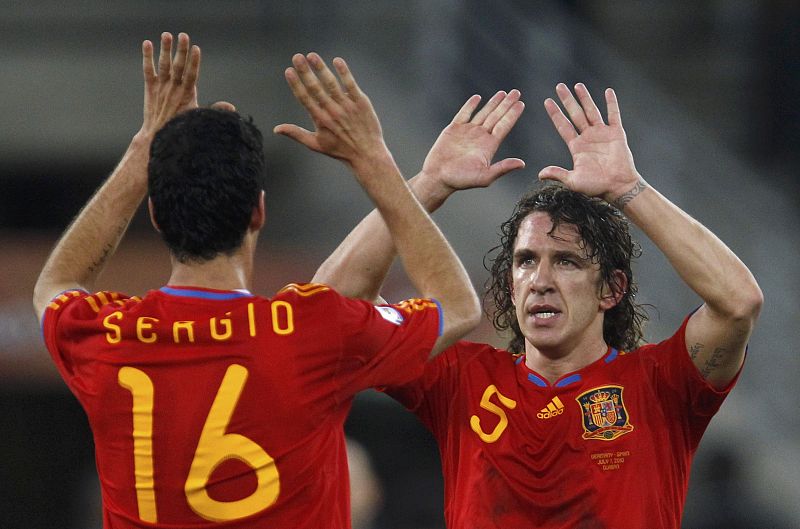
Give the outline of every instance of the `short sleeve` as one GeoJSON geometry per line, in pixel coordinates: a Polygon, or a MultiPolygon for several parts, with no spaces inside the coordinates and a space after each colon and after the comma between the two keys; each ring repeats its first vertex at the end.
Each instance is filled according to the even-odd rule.
{"type": "Polygon", "coordinates": [[[131,299],[127,295],[116,292],[103,291],[92,294],[82,290],[72,290],[64,292],[53,298],[46,308],[42,321],[42,331],[45,345],[59,372],[70,388],[74,389],[75,377],[75,363],[80,360],[75,358],[76,345],[82,337],[96,329],[100,315],[106,305],[124,304],[126,300],[131,299]]]}
{"type": "Polygon", "coordinates": [[[643,346],[637,351],[653,363],[656,393],[659,397],[666,412],[674,417],[684,419],[692,439],[696,444],[713,416],[718,410],[738,379],[741,370],[725,389],[718,390],[703,378],[688,354],[685,339],[685,332],[689,317],[687,317],[673,336],[657,344],[643,346]]]}
{"type": "Polygon", "coordinates": [[[394,305],[375,306],[365,301],[348,299],[336,294],[336,313],[343,351],[335,374],[340,382],[340,389],[349,394],[377,386],[402,384],[419,377],[441,330],[442,315],[439,303],[431,299],[410,299],[394,305]]]}
{"type": "Polygon", "coordinates": [[[487,350],[491,346],[464,341],[460,341],[441,352],[438,356],[426,364],[423,375],[404,384],[384,387],[380,389],[417,415],[422,422],[434,433],[449,423],[449,417],[453,410],[453,399],[459,392],[459,385],[463,383],[462,374],[465,365],[487,350]]]}

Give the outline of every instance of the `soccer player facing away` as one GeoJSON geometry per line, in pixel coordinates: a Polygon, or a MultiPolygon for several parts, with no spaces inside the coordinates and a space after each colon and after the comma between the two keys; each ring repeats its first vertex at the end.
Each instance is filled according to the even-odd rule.
{"type": "MultiPolygon", "coordinates": [[[[495,303],[493,319],[497,329],[511,329],[513,336],[507,351],[476,343],[458,342],[426,365],[424,376],[410,383],[391,385],[385,390],[415,413],[432,432],[439,444],[445,483],[445,516],[449,529],[530,528],[563,529],[679,529],[692,457],[708,424],[733,385],[743,364],[746,345],[762,305],[762,293],[750,271],[718,238],[651,187],[636,170],[622,125],[615,92],[606,90],[607,125],[584,85],[576,84],[574,94],[562,83],[555,88],[569,119],[552,99],[545,100],[545,108],[573,157],[573,170],[546,166],[538,178],[557,181],[523,197],[503,228],[492,269],[490,295],[495,303]],[[624,214],[654,242],[687,285],[702,298],[704,304],[689,314],[673,335],[661,343],[641,345],[644,311],[635,303],[631,261],[640,251],[631,239],[624,214]]],[[[479,114],[469,119],[476,102],[471,99],[439,138],[412,184],[420,201],[433,211],[455,190],[488,185],[496,176],[498,165],[489,165],[499,142],[492,124],[479,114]]],[[[315,279],[334,286],[347,295],[373,299],[394,252],[378,213],[363,220],[319,270],[315,279]]],[[[519,167],[520,161],[506,160],[498,164],[519,167]]]]}
{"type": "Polygon", "coordinates": [[[387,220],[408,274],[423,297],[384,307],[345,298],[322,284],[290,284],[269,299],[249,293],[257,235],[265,223],[262,138],[257,128],[223,103],[197,109],[196,85],[201,51],[180,34],[174,60],[171,35],[163,34],[158,66],[153,65],[153,45],[143,43],[144,122],[119,165],[66,231],[51,254],[36,285],[33,303],[42,320],[45,342],[61,374],[86,411],[94,435],[105,528],[349,528],[348,478],[343,422],[356,392],[378,384],[401,385],[420,375],[425,361],[476,325],[480,318],[478,299],[460,262],[406,185],[383,141],[380,124],[368,98],[361,92],[343,60],[334,59],[338,80],[317,55],[295,56],[285,78],[317,126],[313,133],[291,125],[280,125],[320,152],[344,161],[387,220]],[[92,286],[107,257],[114,251],[136,209],[147,193],[152,219],[170,250],[172,270],[168,285],[138,298],[111,291],[94,292],[92,286]]]}

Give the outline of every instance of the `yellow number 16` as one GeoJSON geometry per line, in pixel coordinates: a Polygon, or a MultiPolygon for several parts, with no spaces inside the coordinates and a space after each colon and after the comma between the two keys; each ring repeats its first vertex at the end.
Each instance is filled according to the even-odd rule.
{"type": "MultiPolygon", "coordinates": [[[[248,376],[247,368],[234,363],[227,369],[203,427],[185,484],[184,490],[187,501],[193,511],[204,519],[221,522],[246,517],[266,509],[277,500],[280,489],[279,474],[272,457],[261,447],[250,439],[238,434],[225,432],[248,376]],[[210,497],[206,487],[212,473],[222,462],[235,457],[252,468],[257,478],[257,489],[247,497],[234,501],[217,501],[210,497]]],[[[118,374],[118,384],[132,393],[135,486],[140,520],[156,524],[157,518],[153,463],[153,417],[154,389],[152,381],[143,371],[130,367],[122,367],[118,374]]]]}

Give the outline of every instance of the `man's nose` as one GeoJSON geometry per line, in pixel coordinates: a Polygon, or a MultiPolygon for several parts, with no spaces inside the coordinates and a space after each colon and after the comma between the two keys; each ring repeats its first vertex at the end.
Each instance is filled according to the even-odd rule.
{"type": "Polygon", "coordinates": [[[530,289],[538,293],[543,293],[553,289],[553,272],[551,264],[543,260],[532,270],[531,274],[530,289]]]}

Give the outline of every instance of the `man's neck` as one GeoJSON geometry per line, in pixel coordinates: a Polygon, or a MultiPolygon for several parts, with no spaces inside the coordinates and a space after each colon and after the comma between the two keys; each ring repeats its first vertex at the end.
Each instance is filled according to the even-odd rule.
{"type": "Polygon", "coordinates": [[[231,256],[221,255],[211,260],[200,263],[189,261],[182,263],[172,257],[172,272],[168,284],[172,286],[186,286],[207,288],[221,290],[249,289],[251,282],[250,267],[246,265],[245,261],[241,254],[237,253],[231,256]]]}
{"type": "Polygon", "coordinates": [[[589,343],[584,343],[567,351],[539,350],[526,341],[526,357],[525,362],[527,367],[542,376],[552,384],[565,375],[579,370],[591,364],[601,358],[607,352],[608,347],[601,336],[599,340],[593,340],[589,343]]]}

